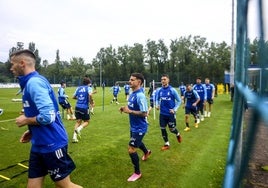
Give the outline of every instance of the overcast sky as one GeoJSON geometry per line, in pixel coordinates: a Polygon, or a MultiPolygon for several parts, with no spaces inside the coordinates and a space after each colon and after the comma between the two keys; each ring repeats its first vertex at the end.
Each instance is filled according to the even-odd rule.
{"type": "Polygon", "coordinates": [[[125,45],[131,46],[135,43],[145,44],[148,39],[157,41],[162,38],[167,46],[171,40],[190,35],[194,36],[198,35],[206,38],[209,42],[213,41],[219,43],[224,41],[231,45],[231,10],[232,0],[123,0],[22,0],[1,0],[0,3],[0,61],[5,62],[8,58],[8,52],[11,47],[16,46],[17,42],[23,42],[26,49],[30,42],[34,42],[40,54],[42,61],[46,59],[53,64],[56,56],[56,50],[60,49],[60,56],[61,60],[69,61],[73,57],[82,57],[87,64],[95,57],[100,48],[111,45],[115,48],[125,45]]]}

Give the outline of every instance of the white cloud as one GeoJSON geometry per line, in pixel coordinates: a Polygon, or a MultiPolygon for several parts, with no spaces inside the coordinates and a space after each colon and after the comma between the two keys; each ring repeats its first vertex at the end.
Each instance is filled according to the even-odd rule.
{"type": "Polygon", "coordinates": [[[163,39],[166,44],[172,39],[190,35],[199,35],[206,38],[210,41],[220,42],[225,41],[230,44],[231,36],[231,0],[204,0],[200,1],[196,0],[169,0],[165,1],[155,0],[100,0],[96,1],[84,0],[27,0],[23,1],[17,0],[2,0],[0,3],[0,22],[1,26],[0,35],[1,39],[0,48],[0,61],[6,61],[8,57],[8,50],[19,42],[24,42],[26,48],[30,42],[34,42],[39,50],[42,60],[46,59],[52,64],[56,56],[56,50],[59,49],[61,59],[68,61],[73,57],[83,57],[88,64],[96,55],[100,48],[111,45],[116,48],[125,44],[132,46],[134,42],[145,44],[147,39],[156,40],[163,39]]]}

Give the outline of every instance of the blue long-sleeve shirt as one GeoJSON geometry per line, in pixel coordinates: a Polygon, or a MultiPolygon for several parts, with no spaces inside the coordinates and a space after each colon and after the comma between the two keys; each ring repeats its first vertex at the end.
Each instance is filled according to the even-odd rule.
{"type": "Polygon", "coordinates": [[[37,125],[27,125],[32,135],[31,140],[32,146],[31,150],[35,152],[45,153],[52,152],[67,145],[68,143],[68,139],[66,131],[60,117],[60,113],[58,107],[57,101],[53,89],[45,78],[35,71],[25,76],[20,76],[19,80],[23,95],[22,98],[25,116],[30,118],[35,116],[38,123],[37,125]]]}
{"type": "Polygon", "coordinates": [[[170,113],[170,109],[172,109],[176,112],[179,107],[181,103],[181,100],[179,95],[177,91],[177,90],[170,86],[166,87],[164,87],[160,88],[156,95],[156,106],[160,106],[160,114],[165,115],[171,115],[170,113]]]}

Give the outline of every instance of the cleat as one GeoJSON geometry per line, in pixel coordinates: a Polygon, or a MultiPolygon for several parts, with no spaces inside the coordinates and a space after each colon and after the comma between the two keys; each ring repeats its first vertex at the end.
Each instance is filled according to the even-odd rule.
{"type": "Polygon", "coordinates": [[[139,179],[140,177],[141,179],[141,173],[139,174],[134,173],[126,180],[129,182],[135,181],[139,179]]]}
{"type": "Polygon", "coordinates": [[[204,121],[204,117],[205,116],[201,115],[201,121],[204,121]]]}
{"type": "Polygon", "coordinates": [[[175,136],[177,137],[177,140],[180,144],[182,142],[182,138],[181,135],[180,135],[175,136]]]}
{"type": "Polygon", "coordinates": [[[149,151],[144,155],[142,156],[142,160],[145,161],[148,159],[151,154],[151,150],[147,150],[149,151]]]}
{"type": "Polygon", "coordinates": [[[200,122],[200,119],[198,117],[197,119],[197,124],[201,123],[200,122]]]}
{"type": "Polygon", "coordinates": [[[116,102],[117,106],[119,103],[120,102],[116,102]]]}
{"type": "Polygon", "coordinates": [[[195,123],[195,128],[198,128],[198,123],[195,123]]]}
{"type": "Polygon", "coordinates": [[[183,130],[187,132],[188,131],[190,131],[190,129],[191,128],[187,127],[183,130]]]}
{"type": "Polygon", "coordinates": [[[161,149],[162,151],[167,150],[171,147],[168,145],[164,145],[161,149]]]}
{"type": "Polygon", "coordinates": [[[78,143],[79,142],[78,139],[74,139],[73,138],[72,143],[78,143]]]}
{"type": "Polygon", "coordinates": [[[208,112],[208,116],[206,117],[210,117],[211,116],[211,112],[208,112]]]}

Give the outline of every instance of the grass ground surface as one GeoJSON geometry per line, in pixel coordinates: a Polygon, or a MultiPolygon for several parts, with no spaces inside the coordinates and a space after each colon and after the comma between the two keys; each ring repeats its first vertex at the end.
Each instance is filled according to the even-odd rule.
{"type": "MultiPolygon", "coordinates": [[[[113,188],[136,187],[141,188],[145,187],[156,188],[160,187],[165,188],[197,188],[210,187],[214,188],[222,186],[225,165],[230,132],[232,105],[228,95],[224,94],[215,98],[213,107],[212,116],[201,123],[198,129],[193,127],[193,119],[191,116],[191,132],[183,132],[185,126],[184,119],[184,109],[180,108],[177,115],[177,126],[181,133],[183,140],[181,144],[177,143],[175,135],[168,133],[171,146],[170,150],[162,151],[160,149],[163,144],[158,122],[158,111],[155,120],[152,112],[148,118],[149,124],[149,130],[144,138],[144,142],[148,148],[152,150],[152,154],[146,162],[140,160],[140,164],[142,173],[142,178],[135,182],[127,182],[127,178],[133,173],[133,168],[127,152],[127,147],[129,139],[129,123],[127,114],[120,114],[118,110],[119,106],[126,104],[123,91],[119,95],[119,99],[120,105],[110,104],[112,95],[107,87],[103,93],[102,88],[98,88],[98,93],[93,95],[97,106],[94,109],[95,115],[91,116],[91,121],[89,126],[82,130],[82,139],[76,144],[71,143],[72,134],[75,121],[70,121],[64,120],[65,126],[68,133],[70,142],[69,147],[69,153],[75,162],[77,167],[71,176],[72,180],[86,188],[113,188]]],[[[18,116],[21,109],[21,103],[11,101],[18,89],[0,89],[0,108],[4,108],[4,113],[0,118],[0,157],[1,161],[0,165],[0,187],[7,188],[22,188],[26,187],[27,177],[27,173],[21,174],[8,181],[4,180],[1,176],[11,177],[22,172],[25,168],[15,164],[28,159],[30,144],[22,144],[18,142],[21,135],[28,127],[18,128],[15,124],[15,118],[18,116]],[[1,170],[12,165],[16,166],[5,170],[1,170]]],[[[54,187],[52,182],[48,176],[45,181],[44,188],[49,188],[54,187]]],[[[75,88],[66,88],[66,92],[70,97],[73,93],[75,88]]],[[[75,100],[70,99],[71,104],[75,107],[75,100]]],[[[140,150],[138,153],[140,158],[143,154],[140,150]]],[[[23,164],[27,165],[29,163],[25,162],[23,164]]]]}

